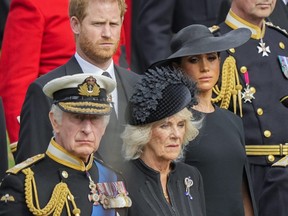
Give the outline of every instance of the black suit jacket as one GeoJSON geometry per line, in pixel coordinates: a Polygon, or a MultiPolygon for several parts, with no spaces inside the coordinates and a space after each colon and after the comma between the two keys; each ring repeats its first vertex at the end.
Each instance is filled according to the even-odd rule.
{"type": "MultiPolygon", "coordinates": [[[[34,81],[29,87],[27,91],[25,100],[21,111],[20,130],[18,145],[14,156],[16,163],[18,163],[36,154],[45,152],[52,136],[52,127],[48,115],[53,101],[43,93],[42,89],[45,84],[51,80],[62,76],[83,73],[81,68],[74,56],[67,62],[67,63],[43,76],[34,81]]],[[[116,65],[115,66],[115,71],[117,83],[118,101],[118,108],[119,120],[115,119],[115,115],[111,115],[109,124],[106,129],[105,135],[102,139],[100,147],[98,152],[100,153],[105,162],[111,162],[120,160],[120,152],[122,140],[121,141],[119,134],[123,131],[121,131],[124,124],[124,112],[130,95],[133,89],[133,85],[137,82],[139,75],[125,69],[116,65]],[[116,153],[113,151],[118,149],[116,153]]]]}

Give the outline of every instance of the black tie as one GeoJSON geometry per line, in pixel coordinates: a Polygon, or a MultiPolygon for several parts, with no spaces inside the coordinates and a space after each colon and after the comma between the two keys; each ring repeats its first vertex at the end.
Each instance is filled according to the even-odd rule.
{"type": "Polygon", "coordinates": [[[110,74],[107,72],[105,71],[101,74],[107,77],[112,78],[110,74]]]}

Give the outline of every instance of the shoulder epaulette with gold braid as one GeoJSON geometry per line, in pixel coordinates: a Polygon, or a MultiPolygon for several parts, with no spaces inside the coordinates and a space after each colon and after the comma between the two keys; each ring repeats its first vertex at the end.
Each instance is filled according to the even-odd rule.
{"type": "Polygon", "coordinates": [[[31,165],[41,160],[45,157],[45,154],[39,154],[34,156],[30,158],[29,158],[22,162],[7,170],[6,173],[8,173],[17,174],[17,173],[25,168],[26,168],[31,165]]]}
{"type": "Polygon", "coordinates": [[[265,22],[266,26],[273,28],[285,35],[288,36],[288,34],[287,30],[275,25],[271,22],[266,22],[266,24],[265,22]]]}

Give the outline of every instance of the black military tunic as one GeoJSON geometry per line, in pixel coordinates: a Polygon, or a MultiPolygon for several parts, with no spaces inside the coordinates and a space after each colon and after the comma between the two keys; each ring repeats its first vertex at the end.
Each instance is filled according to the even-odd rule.
{"type": "MultiPolygon", "coordinates": [[[[282,187],[281,179],[269,174],[271,165],[288,154],[288,123],[288,109],[281,102],[281,98],[288,95],[288,58],[288,36],[286,32],[278,27],[270,23],[265,23],[263,30],[245,21],[239,17],[230,10],[224,23],[220,24],[220,28],[219,32],[222,34],[237,28],[244,27],[248,28],[252,31],[252,35],[249,41],[245,44],[235,49],[231,49],[227,52],[221,53],[222,64],[230,54],[235,59],[241,86],[242,108],[236,99],[238,116],[242,112],[242,118],[245,132],[246,150],[251,166],[251,173],[255,194],[256,200],[261,207],[259,210],[260,215],[272,215],[283,216],[288,214],[283,212],[284,208],[287,208],[284,203],[288,201],[288,191],[283,189],[276,193],[272,190],[265,193],[265,198],[262,194],[267,184],[282,187]],[[269,203],[274,202],[273,200],[278,200],[278,212],[268,213],[269,203]],[[286,200],[280,200],[285,197],[286,200]],[[276,197],[281,198],[279,201],[276,197]]],[[[233,106],[232,99],[229,107],[233,106]]],[[[281,171],[276,174],[280,175],[281,171]]]]}
{"type": "MultiPolygon", "coordinates": [[[[99,161],[95,162],[95,158],[92,156],[87,164],[69,154],[54,141],[52,140],[47,150],[46,154],[40,154],[28,159],[22,163],[17,165],[8,171],[8,175],[4,179],[1,184],[0,191],[0,215],[39,215],[83,215],[85,216],[92,215],[93,201],[92,197],[100,194],[98,188],[99,172],[99,164],[104,165],[99,161]],[[98,193],[91,193],[91,180],[97,184],[98,193]]],[[[115,212],[113,208],[113,215],[126,215],[127,208],[117,208],[115,212]]],[[[106,167],[120,180],[120,175],[117,176],[115,172],[106,167]]],[[[123,191],[125,191],[125,186],[121,184],[123,191]]],[[[99,200],[98,205],[102,205],[99,200]]],[[[109,186],[108,182],[105,186],[109,186]]],[[[122,181],[117,180],[118,183],[122,181]]]]}

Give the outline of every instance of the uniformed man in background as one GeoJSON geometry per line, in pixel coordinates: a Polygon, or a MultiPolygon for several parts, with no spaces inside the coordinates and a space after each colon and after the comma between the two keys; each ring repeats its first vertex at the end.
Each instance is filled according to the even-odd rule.
{"type": "MultiPolygon", "coordinates": [[[[288,152],[288,110],[283,104],[288,93],[288,37],[287,32],[279,27],[264,21],[272,12],[275,6],[276,0],[232,0],[231,8],[224,23],[220,24],[218,31],[222,34],[241,27],[245,27],[251,30],[252,34],[250,40],[243,45],[235,49],[231,49],[227,52],[221,54],[222,65],[222,79],[221,88],[215,88],[215,92],[219,95],[213,101],[220,103],[222,107],[229,108],[242,117],[245,132],[246,150],[251,166],[251,175],[260,216],[288,216],[288,192],[287,181],[284,185],[282,175],[288,175],[283,168],[276,173],[270,174],[288,152]]],[[[217,27],[211,28],[216,32],[217,27]]]]}
{"type": "Polygon", "coordinates": [[[74,215],[107,215],[111,216],[126,215],[127,207],[131,206],[131,201],[125,188],[124,183],[116,172],[106,166],[101,161],[94,159],[94,154],[97,150],[102,137],[109,121],[109,115],[112,109],[110,93],[114,90],[116,84],[111,78],[89,74],[77,74],[54,79],[44,86],[43,91],[48,97],[53,98],[53,103],[49,116],[53,128],[54,136],[51,140],[46,153],[37,155],[23,162],[8,170],[6,176],[2,182],[0,188],[0,215],[74,215]]]}

